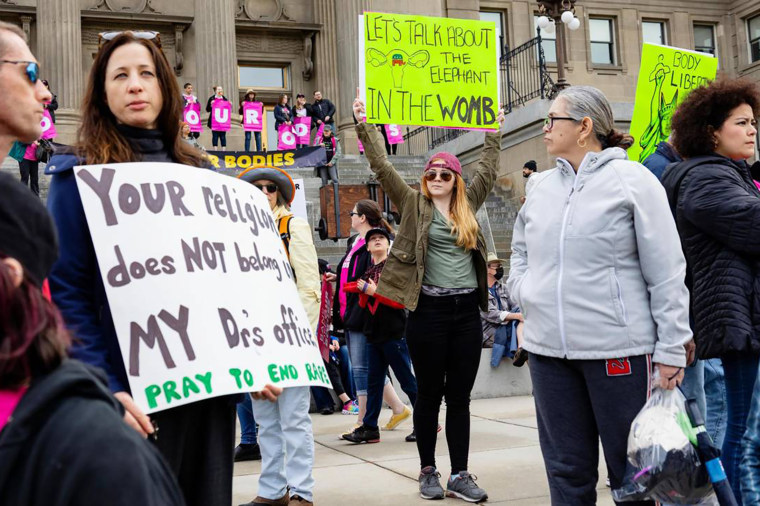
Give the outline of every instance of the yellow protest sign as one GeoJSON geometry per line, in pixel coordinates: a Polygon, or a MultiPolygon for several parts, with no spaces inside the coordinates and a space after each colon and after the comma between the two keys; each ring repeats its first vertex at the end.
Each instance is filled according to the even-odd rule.
{"type": "Polygon", "coordinates": [[[718,60],[710,55],[693,51],[672,47],[644,43],[642,50],[642,55],[636,91],[634,110],[630,131],[635,140],[633,146],[627,150],[629,159],[642,162],[653,153],[660,142],[667,140],[670,134],[670,122],[678,104],[684,100],[690,91],[713,80],[716,76],[718,60]]]}
{"type": "Polygon", "coordinates": [[[360,35],[359,60],[360,86],[366,106],[368,123],[432,126],[477,129],[498,129],[496,118],[498,110],[498,46],[494,22],[367,12],[359,17],[360,35]]]}

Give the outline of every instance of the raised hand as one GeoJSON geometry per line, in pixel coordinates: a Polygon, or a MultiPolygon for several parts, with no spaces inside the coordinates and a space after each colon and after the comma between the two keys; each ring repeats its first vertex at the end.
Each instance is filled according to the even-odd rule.
{"type": "Polygon", "coordinates": [[[366,116],[365,105],[363,101],[361,100],[360,89],[361,88],[357,87],[356,92],[356,97],[353,103],[353,110],[354,116],[357,121],[361,121],[362,118],[366,116]]]}

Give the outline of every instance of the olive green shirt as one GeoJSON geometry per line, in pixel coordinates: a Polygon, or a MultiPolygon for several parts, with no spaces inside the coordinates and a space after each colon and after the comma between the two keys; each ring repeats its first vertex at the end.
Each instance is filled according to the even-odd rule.
{"type": "Polygon", "coordinates": [[[467,288],[478,288],[478,283],[472,253],[456,244],[457,235],[452,235],[451,225],[438,209],[434,209],[433,217],[428,234],[428,247],[425,262],[426,267],[423,278],[423,285],[429,285],[437,287],[458,289],[467,288]]]}

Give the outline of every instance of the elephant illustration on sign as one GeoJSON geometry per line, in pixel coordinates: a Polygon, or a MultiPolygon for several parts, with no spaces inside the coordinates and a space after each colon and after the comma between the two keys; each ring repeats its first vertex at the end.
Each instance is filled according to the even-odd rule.
{"type": "Polygon", "coordinates": [[[430,60],[430,53],[426,50],[420,50],[410,55],[406,51],[399,49],[393,49],[386,54],[379,50],[374,48],[369,48],[366,53],[368,62],[375,67],[380,67],[384,65],[389,65],[392,77],[394,88],[402,88],[402,84],[405,70],[408,64],[419,69],[427,65],[430,60]]]}

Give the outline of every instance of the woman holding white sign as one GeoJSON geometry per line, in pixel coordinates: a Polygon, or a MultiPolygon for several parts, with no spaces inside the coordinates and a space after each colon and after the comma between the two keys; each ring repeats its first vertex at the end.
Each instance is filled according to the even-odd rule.
{"type": "Polygon", "coordinates": [[[188,505],[230,505],[232,501],[232,454],[235,434],[234,411],[236,397],[218,397],[157,412],[148,417],[137,406],[133,400],[109,305],[73,169],[77,165],[144,161],[181,163],[193,167],[203,167],[205,163],[201,153],[183,141],[180,134],[182,103],[179,88],[170,65],[160,48],[160,40],[156,32],[111,32],[101,34],[99,50],[94,60],[82,106],[82,121],[72,153],[55,155],[45,171],[52,176],[48,204],[60,234],[60,256],[49,277],[52,296],[62,313],[66,324],[78,336],[70,351],[73,356],[107,372],[110,389],[125,408],[125,421],[143,436],[153,434],[157,446],[176,475],[188,505]],[[161,428],[157,439],[154,424],[161,428]]]}

